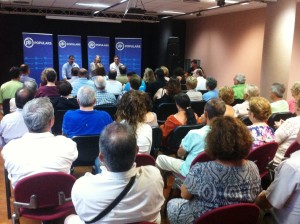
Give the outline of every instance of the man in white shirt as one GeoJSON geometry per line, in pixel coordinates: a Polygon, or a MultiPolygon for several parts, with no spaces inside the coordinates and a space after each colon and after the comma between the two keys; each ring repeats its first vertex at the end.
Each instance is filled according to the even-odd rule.
{"type": "Polygon", "coordinates": [[[78,67],[79,69],[79,65],[73,61],[75,61],[75,59],[74,55],[70,55],[68,59],[68,63],[67,61],[62,67],[62,79],[67,80],[67,79],[71,79],[71,69],[75,67],[78,67]]]}
{"type": "Polygon", "coordinates": [[[1,153],[4,160],[4,165],[7,170],[13,187],[15,187],[18,181],[26,177],[37,173],[46,172],[61,172],[70,173],[70,169],[73,162],[77,157],[78,153],[76,143],[69,139],[63,136],[55,136],[49,132],[54,123],[54,110],[49,98],[46,97],[36,98],[26,103],[26,104],[23,108],[23,115],[24,121],[30,133],[25,133],[24,136],[18,139],[11,140],[7,145],[5,145],[1,153]]]}
{"type": "Polygon", "coordinates": [[[114,62],[110,64],[110,70],[116,70],[117,72],[117,76],[120,76],[121,74],[119,68],[119,67],[124,64],[120,63],[120,60],[118,56],[116,54],[114,57],[114,62]]]}
{"type": "Polygon", "coordinates": [[[113,93],[115,95],[121,95],[122,93],[122,83],[116,80],[117,73],[115,69],[114,71],[113,69],[109,71],[108,75],[108,79],[106,83],[106,91],[110,93],[113,93]]]}
{"type": "Polygon", "coordinates": [[[69,216],[65,221],[66,224],[83,224],[88,221],[92,220],[111,203],[123,190],[129,182],[135,176],[134,182],[131,188],[128,192],[114,208],[106,215],[98,221],[92,221],[96,224],[109,223],[134,223],[144,221],[160,223],[160,209],[164,202],[163,189],[163,183],[161,175],[158,169],[153,166],[146,166],[136,167],[135,161],[135,156],[138,150],[135,131],[127,124],[113,123],[104,129],[101,135],[99,145],[100,151],[99,158],[101,162],[106,167],[101,167],[102,173],[95,175],[87,173],[76,181],[72,190],[72,199],[76,212],[79,216],[73,215],[69,216]]]}

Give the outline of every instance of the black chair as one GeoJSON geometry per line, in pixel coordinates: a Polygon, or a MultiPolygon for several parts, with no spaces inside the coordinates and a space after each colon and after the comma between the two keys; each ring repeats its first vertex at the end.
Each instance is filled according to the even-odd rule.
{"type": "Polygon", "coordinates": [[[58,110],[54,112],[55,121],[53,126],[51,130],[52,130],[52,134],[57,135],[61,135],[62,133],[62,128],[63,118],[65,114],[68,110],[58,110]]]}
{"type": "Polygon", "coordinates": [[[117,110],[117,106],[113,105],[98,105],[94,107],[95,110],[104,111],[105,111],[110,114],[111,117],[114,121],[115,119],[115,115],[117,110]]]}
{"type": "Polygon", "coordinates": [[[178,112],[177,108],[175,103],[160,103],[158,107],[156,112],[157,116],[157,119],[159,124],[163,124],[169,116],[178,112]]]}
{"type": "Polygon", "coordinates": [[[9,114],[10,112],[10,99],[12,98],[8,98],[3,100],[3,106],[2,104],[3,108],[3,115],[9,114]]]}
{"type": "Polygon", "coordinates": [[[150,154],[152,156],[155,158],[156,158],[161,147],[162,137],[162,129],[161,131],[160,127],[152,127],[152,144],[150,154]]]}
{"type": "Polygon", "coordinates": [[[250,117],[245,116],[244,117],[240,117],[240,120],[247,126],[253,125],[252,124],[252,123],[249,118],[250,117]]]}
{"type": "Polygon", "coordinates": [[[208,92],[208,90],[197,90],[202,93],[202,95],[208,92]]]}
{"type": "Polygon", "coordinates": [[[206,103],[206,101],[191,101],[191,107],[196,114],[200,117],[204,112],[204,107],[206,103]]]}
{"type": "Polygon", "coordinates": [[[243,103],[245,100],[243,99],[234,99],[234,102],[230,105],[233,106],[234,106],[234,105],[243,103]]]}
{"type": "Polygon", "coordinates": [[[7,215],[8,219],[11,219],[11,206],[10,202],[11,194],[11,190],[10,181],[8,177],[8,173],[6,169],[4,169],[5,186],[6,194],[6,201],[7,211],[7,215]]]}
{"type": "Polygon", "coordinates": [[[280,113],[274,113],[268,118],[267,123],[272,129],[273,127],[273,130],[276,130],[275,123],[275,121],[285,120],[287,119],[295,116],[296,115],[290,112],[282,112],[280,113]]]}

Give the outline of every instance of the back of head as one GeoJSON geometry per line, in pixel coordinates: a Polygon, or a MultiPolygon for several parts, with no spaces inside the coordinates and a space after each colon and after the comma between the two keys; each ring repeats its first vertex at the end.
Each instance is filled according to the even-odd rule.
{"type": "Polygon", "coordinates": [[[150,68],[146,68],[144,72],[143,80],[147,83],[151,84],[152,83],[155,81],[155,76],[153,70],[150,68]]]}
{"type": "Polygon", "coordinates": [[[80,70],[79,68],[78,76],[82,78],[88,78],[89,77],[88,72],[85,68],[81,68],[80,70]]]}
{"type": "Polygon", "coordinates": [[[67,96],[71,94],[72,90],[73,89],[71,84],[67,81],[60,81],[58,85],[58,90],[60,95],[63,96],[67,96]]]}
{"type": "Polygon", "coordinates": [[[26,103],[34,98],[34,94],[30,89],[26,88],[20,88],[22,89],[18,89],[15,94],[15,98],[16,106],[17,108],[22,109],[26,103]]]}
{"type": "Polygon", "coordinates": [[[31,80],[27,81],[25,81],[23,86],[28,89],[30,90],[35,94],[37,91],[38,87],[36,82],[31,80]]]}
{"type": "Polygon", "coordinates": [[[163,70],[165,78],[166,77],[170,76],[169,75],[169,69],[165,66],[161,66],[162,71],[163,70]]]}
{"type": "Polygon", "coordinates": [[[24,121],[29,131],[30,132],[37,133],[41,133],[47,131],[49,127],[51,119],[53,119],[54,115],[54,110],[52,104],[49,99],[48,97],[40,97],[27,102],[23,108],[23,115],[24,121]]]}
{"type": "Polygon", "coordinates": [[[174,69],[173,72],[173,76],[179,76],[183,77],[184,76],[184,72],[183,68],[179,67],[178,67],[174,69]]]}
{"type": "Polygon", "coordinates": [[[55,70],[51,68],[47,69],[45,73],[46,79],[48,82],[55,82],[57,77],[57,74],[55,70]]]}
{"type": "Polygon", "coordinates": [[[193,73],[194,74],[197,76],[202,76],[203,78],[203,70],[200,68],[196,69],[195,70],[193,73]]]}
{"type": "Polygon", "coordinates": [[[244,100],[249,100],[253,97],[258,97],[260,94],[259,88],[257,86],[253,85],[247,85],[244,90],[244,95],[246,95],[246,99],[244,100]]]}
{"type": "Polygon", "coordinates": [[[111,172],[124,172],[130,170],[134,162],[137,151],[137,146],[136,135],[132,128],[127,124],[123,124],[114,122],[106,127],[101,134],[99,144],[100,148],[100,152],[103,157],[104,163],[111,172]]]}
{"type": "Polygon", "coordinates": [[[112,69],[111,69],[108,74],[108,78],[112,80],[116,80],[117,72],[116,70],[112,69]]]}
{"type": "Polygon", "coordinates": [[[214,90],[217,86],[217,80],[211,77],[208,77],[206,80],[206,87],[210,90],[214,90]]]}
{"type": "Polygon", "coordinates": [[[92,75],[97,76],[105,76],[106,74],[105,68],[102,66],[98,67],[100,66],[97,66],[94,71],[94,74],[92,75]]]}
{"type": "Polygon", "coordinates": [[[11,79],[15,79],[19,78],[20,74],[20,70],[19,67],[13,66],[15,67],[10,68],[9,73],[9,75],[11,79]]]}
{"type": "Polygon", "coordinates": [[[95,94],[95,90],[91,87],[86,85],[84,86],[83,86],[79,89],[77,94],[77,98],[79,102],[79,105],[83,107],[89,107],[94,105],[96,98],[95,94]]]}
{"type": "Polygon", "coordinates": [[[71,70],[71,76],[78,76],[79,70],[79,68],[77,67],[73,67],[71,70]]]}
{"type": "Polygon", "coordinates": [[[297,83],[294,83],[291,89],[292,96],[297,100],[300,99],[300,82],[295,82],[297,83]]]}
{"type": "Polygon", "coordinates": [[[103,76],[99,76],[95,78],[94,81],[95,85],[97,89],[104,90],[106,86],[106,81],[104,77],[103,76]]]}
{"type": "Polygon", "coordinates": [[[167,83],[166,85],[166,89],[169,96],[172,97],[177,94],[181,92],[181,85],[179,79],[176,77],[171,77],[167,83]]]}
{"type": "Polygon", "coordinates": [[[197,78],[192,76],[188,76],[186,79],[186,83],[187,89],[195,89],[197,86],[197,82],[198,84],[197,78]]]}
{"type": "Polygon", "coordinates": [[[127,69],[125,65],[121,65],[120,67],[119,65],[119,70],[121,75],[126,75],[127,71],[127,69]]]}
{"type": "Polygon", "coordinates": [[[141,84],[141,78],[136,74],[134,74],[130,80],[129,83],[130,81],[130,87],[134,90],[139,90],[139,88],[141,84]]]}
{"type": "Polygon", "coordinates": [[[252,97],[249,101],[249,111],[253,113],[253,115],[256,119],[260,121],[264,121],[268,119],[268,118],[271,114],[272,113],[270,104],[268,100],[263,97],[252,97]]]}
{"type": "Polygon", "coordinates": [[[209,100],[205,105],[204,110],[207,114],[207,115],[210,120],[214,118],[214,117],[223,116],[226,110],[226,106],[224,101],[220,99],[216,98],[209,100]]]}
{"type": "Polygon", "coordinates": [[[20,65],[20,72],[23,74],[28,74],[29,72],[29,66],[27,64],[24,64],[20,65]]]}
{"type": "Polygon", "coordinates": [[[235,77],[235,79],[238,83],[239,84],[245,84],[246,80],[246,79],[245,75],[241,74],[237,74],[235,77]]]}
{"type": "Polygon", "coordinates": [[[211,126],[211,131],[207,134],[206,141],[207,145],[205,151],[212,157],[210,158],[218,159],[222,161],[238,161],[246,158],[252,145],[252,136],[247,126],[242,123],[239,119],[228,116],[220,116],[213,119],[211,126]]]}
{"type": "Polygon", "coordinates": [[[277,83],[273,83],[271,88],[271,92],[276,96],[279,98],[283,98],[283,95],[285,91],[285,86],[283,84],[277,83]]]}
{"type": "Polygon", "coordinates": [[[232,104],[234,101],[234,92],[232,88],[227,86],[225,86],[219,89],[219,97],[228,105],[232,104]]]}
{"type": "Polygon", "coordinates": [[[155,71],[155,72],[157,79],[162,80],[163,79],[164,81],[164,72],[161,68],[157,68],[155,71]]]}
{"type": "Polygon", "coordinates": [[[175,94],[174,99],[176,104],[181,108],[185,110],[185,114],[187,119],[186,123],[187,125],[196,124],[197,122],[194,112],[191,108],[191,103],[190,99],[188,95],[184,93],[180,93],[176,95],[175,94]]]}

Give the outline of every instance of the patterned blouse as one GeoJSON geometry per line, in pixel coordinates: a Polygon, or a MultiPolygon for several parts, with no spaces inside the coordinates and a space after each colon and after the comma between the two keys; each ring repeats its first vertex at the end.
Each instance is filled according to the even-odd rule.
{"type": "Polygon", "coordinates": [[[248,126],[248,128],[250,131],[252,135],[253,139],[252,149],[253,149],[264,144],[269,142],[273,142],[274,140],[274,132],[272,128],[268,126],[260,125],[262,126],[250,125],[252,126],[248,126]]]}

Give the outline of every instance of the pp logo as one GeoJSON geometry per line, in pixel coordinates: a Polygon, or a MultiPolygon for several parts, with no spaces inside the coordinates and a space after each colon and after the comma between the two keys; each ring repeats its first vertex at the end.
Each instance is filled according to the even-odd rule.
{"type": "Polygon", "coordinates": [[[122,51],[124,48],[124,43],[122,42],[117,42],[116,44],[116,48],[118,51],[122,51]]]}
{"type": "Polygon", "coordinates": [[[24,46],[28,48],[32,48],[34,46],[34,42],[32,38],[28,37],[24,39],[24,46]]]}
{"type": "Polygon", "coordinates": [[[62,41],[59,41],[59,47],[61,48],[65,48],[67,44],[66,43],[64,40],[60,40],[62,41]]]}
{"type": "Polygon", "coordinates": [[[94,49],[96,45],[94,41],[90,41],[88,44],[88,46],[90,49],[94,49]]]}

